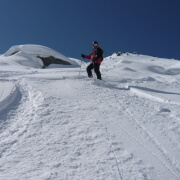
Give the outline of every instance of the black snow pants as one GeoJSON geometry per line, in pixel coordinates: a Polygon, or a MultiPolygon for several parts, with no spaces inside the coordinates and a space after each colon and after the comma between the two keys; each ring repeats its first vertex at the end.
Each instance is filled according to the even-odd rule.
{"type": "Polygon", "coordinates": [[[92,73],[92,69],[94,69],[95,73],[96,73],[97,79],[101,80],[100,66],[100,64],[92,63],[87,67],[86,71],[87,69],[88,77],[91,78],[93,77],[92,73]]]}

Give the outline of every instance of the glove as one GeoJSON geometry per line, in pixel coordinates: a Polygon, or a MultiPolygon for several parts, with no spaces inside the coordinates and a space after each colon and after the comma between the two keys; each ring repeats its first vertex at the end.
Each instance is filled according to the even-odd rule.
{"type": "Polygon", "coordinates": [[[85,56],[84,53],[83,55],[82,53],[81,56],[84,60],[85,56]]]}

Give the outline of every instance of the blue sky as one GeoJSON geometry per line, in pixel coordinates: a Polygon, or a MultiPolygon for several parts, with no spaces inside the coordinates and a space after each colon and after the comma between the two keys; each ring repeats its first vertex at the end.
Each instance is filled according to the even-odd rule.
{"type": "Polygon", "coordinates": [[[89,54],[92,49],[92,41],[96,40],[99,42],[99,46],[103,48],[105,52],[105,56],[108,56],[117,51],[137,52],[143,54],[159,57],[180,59],[180,0],[15,0],[0,0],[0,21],[1,25],[0,32],[0,54],[6,52],[12,45],[29,44],[37,44],[49,47],[69,57],[80,58],[80,53],[89,54]]]}

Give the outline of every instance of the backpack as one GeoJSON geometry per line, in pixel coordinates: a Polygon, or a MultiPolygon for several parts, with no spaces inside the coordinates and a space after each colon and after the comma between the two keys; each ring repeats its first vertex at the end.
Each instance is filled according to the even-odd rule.
{"type": "Polygon", "coordinates": [[[101,57],[102,61],[101,59],[102,62],[104,58],[104,49],[103,51],[100,47],[99,49],[101,50],[101,57]]]}

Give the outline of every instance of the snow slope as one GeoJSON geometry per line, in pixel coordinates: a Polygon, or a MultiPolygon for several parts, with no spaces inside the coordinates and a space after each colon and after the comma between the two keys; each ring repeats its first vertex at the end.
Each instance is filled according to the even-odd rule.
{"type": "MultiPolygon", "coordinates": [[[[130,53],[119,56],[115,53],[111,56],[104,59],[101,68],[103,81],[86,78],[86,63],[82,63],[81,71],[79,73],[80,68],[65,68],[55,65],[51,68],[47,69],[39,69],[39,61],[28,61],[22,52],[20,55],[7,56],[5,62],[4,55],[0,56],[0,173],[0,180],[33,179],[43,180],[47,179],[70,180],[146,180],[180,180],[180,174],[180,82],[180,61],[133,54],[130,53]],[[21,58],[21,63],[13,63],[20,60],[21,58]]],[[[80,64],[81,62],[72,58],[70,60],[80,64]]]]}

